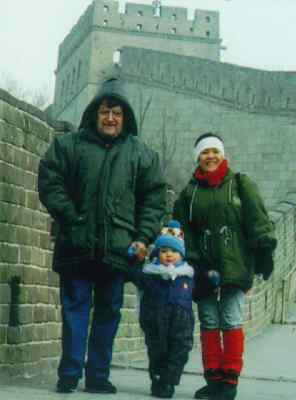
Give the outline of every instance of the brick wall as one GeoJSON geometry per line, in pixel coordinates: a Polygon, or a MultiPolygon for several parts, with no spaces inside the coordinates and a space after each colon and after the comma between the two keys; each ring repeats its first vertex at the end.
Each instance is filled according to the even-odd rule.
{"type": "MultiPolygon", "coordinates": [[[[0,375],[29,376],[44,371],[53,372],[57,365],[60,349],[60,338],[61,332],[58,287],[58,276],[51,271],[52,244],[49,235],[50,219],[44,208],[40,205],[36,188],[38,164],[41,155],[43,155],[53,137],[54,131],[63,131],[70,128],[67,124],[49,121],[41,111],[12,97],[0,89],[0,375]]],[[[276,271],[272,279],[267,283],[258,283],[249,295],[246,309],[248,336],[256,334],[273,320],[282,321],[285,316],[285,304],[295,296],[295,274],[291,273],[295,261],[296,192],[289,194],[286,200],[275,206],[271,214],[276,223],[279,246],[276,255],[276,271]]],[[[145,357],[144,340],[137,321],[137,304],[135,287],[127,283],[122,320],[115,344],[114,364],[128,363],[145,357]]]]}

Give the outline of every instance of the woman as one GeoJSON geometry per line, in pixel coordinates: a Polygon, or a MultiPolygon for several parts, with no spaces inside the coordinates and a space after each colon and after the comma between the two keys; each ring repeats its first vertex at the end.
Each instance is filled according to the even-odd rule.
{"type": "Polygon", "coordinates": [[[225,157],[223,140],[218,135],[207,133],[197,139],[194,150],[197,167],[192,178],[177,200],[174,211],[174,217],[183,225],[188,262],[196,269],[196,297],[201,329],[201,345],[204,373],[207,385],[195,393],[195,399],[208,398],[215,400],[232,400],[236,398],[238,380],[243,364],[244,341],[243,322],[243,314],[245,294],[252,286],[254,273],[262,273],[265,280],[271,275],[273,267],[272,254],[276,244],[273,225],[270,220],[256,185],[247,176],[233,173],[229,168],[225,157]],[[210,277],[213,272],[220,278],[213,281],[210,277]],[[255,261],[259,262],[259,271],[255,261]],[[215,287],[219,281],[221,286],[215,287]]]}

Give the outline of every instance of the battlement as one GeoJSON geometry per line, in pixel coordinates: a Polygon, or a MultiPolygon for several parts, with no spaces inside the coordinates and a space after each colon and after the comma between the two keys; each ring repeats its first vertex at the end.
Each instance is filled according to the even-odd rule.
{"type": "Polygon", "coordinates": [[[125,33],[148,36],[159,37],[165,37],[168,39],[192,41],[204,41],[210,44],[216,43],[220,44],[221,40],[219,36],[219,13],[214,11],[200,10],[195,10],[193,19],[188,19],[188,13],[187,8],[162,6],[158,9],[151,5],[132,3],[127,3],[122,13],[119,9],[119,2],[112,0],[94,0],[77,22],[61,44],[59,48],[59,68],[83,41],[89,32],[96,29],[113,32],[123,31],[125,33]]]}
{"type": "Polygon", "coordinates": [[[186,21],[188,18],[188,13],[186,8],[180,7],[175,7],[161,6],[159,14],[158,16],[156,10],[152,5],[148,5],[133,3],[127,3],[125,9],[125,15],[130,16],[153,17],[163,19],[169,19],[175,21],[186,21]]]}
{"type": "Polygon", "coordinates": [[[112,28],[134,31],[151,34],[152,33],[164,33],[170,35],[181,35],[190,38],[201,37],[219,40],[219,12],[202,10],[195,10],[194,15],[194,19],[190,20],[188,17],[188,12],[187,8],[177,7],[160,6],[158,13],[155,7],[151,5],[132,3],[127,3],[124,12],[120,13],[118,9],[118,2],[105,0],[95,0],[96,18],[95,16],[94,24],[101,27],[112,28]]]}

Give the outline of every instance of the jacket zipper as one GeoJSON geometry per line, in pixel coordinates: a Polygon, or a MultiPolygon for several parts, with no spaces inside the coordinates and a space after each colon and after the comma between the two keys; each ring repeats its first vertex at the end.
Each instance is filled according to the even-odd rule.
{"type": "Polygon", "coordinates": [[[96,229],[96,235],[98,231],[97,220],[98,222],[98,204],[100,184],[101,179],[103,176],[103,186],[102,199],[101,204],[104,212],[103,223],[102,230],[103,228],[104,245],[103,244],[104,251],[104,255],[106,255],[107,251],[107,231],[106,227],[105,208],[105,202],[107,190],[105,183],[106,167],[105,169],[106,162],[108,158],[110,149],[105,149],[106,152],[101,170],[97,183],[97,189],[95,206],[96,212],[95,211],[96,229]]]}

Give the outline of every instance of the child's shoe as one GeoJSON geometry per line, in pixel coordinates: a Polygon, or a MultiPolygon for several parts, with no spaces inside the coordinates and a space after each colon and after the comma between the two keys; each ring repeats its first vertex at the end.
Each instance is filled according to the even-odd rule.
{"type": "Polygon", "coordinates": [[[160,398],[172,398],[174,394],[175,390],[174,385],[166,383],[159,381],[156,385],[153,392],[151,392],[152,396],[160,398]]]}
{"type": "Polygon", "coordinates": [[[57,383],[56,390],[59,393],[71,393],[75,392],[78,385],[78,378],[69,376],[65,376],[61,378],[60,378],[57,383]]]}

